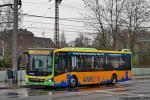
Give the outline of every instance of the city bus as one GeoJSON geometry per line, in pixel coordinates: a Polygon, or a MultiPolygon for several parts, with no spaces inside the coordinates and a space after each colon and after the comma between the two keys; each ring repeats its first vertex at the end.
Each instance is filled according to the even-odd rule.
{"type": "Polygon", "coordinates": [[[19,61],[19,67],[21,67],[21,65],[24,61],[24,65],[26,68],[26,72],[25,81],[26,85],[37,86],[42,86],[63,87],[61,86],[70,87],[75,87],[83,85],[92,84],[110,83],[110,84],[114,85],[118,82],[123,82],[128,80],[131,79],[132,74],[131,71],[132,62],[131,61],[132,53],[128,51],[116,51],[98,50],[94,48],[62,48],[58,49],[50,48],[33,48],[29,49],[20,56],[19,61]],[[25,55],[24,57],[22,56],[25,55]]]}

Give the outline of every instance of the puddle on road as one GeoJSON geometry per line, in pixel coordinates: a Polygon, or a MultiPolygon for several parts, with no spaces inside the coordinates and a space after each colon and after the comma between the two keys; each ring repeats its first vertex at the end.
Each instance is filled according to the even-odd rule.
{"type": "Polygon", "coordinates": [[[19,94],[16,92],[7,92],[9,93],[5,93],[5,97],[6,96],[9,98],[15,98],[19,97],[19,94]]]}
{"type": "Polygon", "coordinates": [[[52,95],[52,92],[50,91],[37,90],[29,89],[23,89],[23,91],[21,90],[22,91],[18,90],[13,90],[17,92],[8,92],[10,91],[3,93],[5,94],[0,95],[2,96],[9,97],[7,98],[12,98],[25,97],[33,96],[46,95],[52,95]]]}
{"type": "Polygon", "coordinates": [[[134,90],[132,89],[128,89],[122,88],[124,89],[120,89],[111,91],[112,92],[126,92],[134,90]]]}

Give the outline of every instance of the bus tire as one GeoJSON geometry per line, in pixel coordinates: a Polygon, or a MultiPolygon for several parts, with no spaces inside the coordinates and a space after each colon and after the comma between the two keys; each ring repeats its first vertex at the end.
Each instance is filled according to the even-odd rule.
{"type": "Polygon", "coordinates": [[[111,80],[111,85],[115,85],[117,82],[117,75],[115,74],[113,74],[111,80]]]}
{"type": "Polygon", "coordinates": [[[77,78],[74,76],[73,75],[70,79],[69,86],[71,88],[75,88],[77,85],[77,78]]]}

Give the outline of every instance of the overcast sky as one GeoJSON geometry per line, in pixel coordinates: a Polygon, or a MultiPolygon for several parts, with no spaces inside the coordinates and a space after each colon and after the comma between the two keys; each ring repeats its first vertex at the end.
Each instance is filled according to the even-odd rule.
{"type": "MultiPolygon", "coordinates": [[[[41,36],[49,38],[52,38],[53,41],[54,31],[54,19],[43,18],[39,18],[33,17],[24,16],[23,19],[23,24],[20,26],[23,28],[25,28],[31,31],[36,35],[34,36],[41,36]]],[[[52,0],[49,2],[48,2],[49,0],[22,0],[22,7],[23,13],[28,14],[38,15],[48,17],[54,17],[54,8],[55,8],[54,4],[54,0],[52,0]]],[[[84,14],[87,10],[84,8],[84,4],[82,0],[62,0],[62,2],[60,6],[60,18],[82,18],[84,17],[80,14],[84,14]]],[[[84,23],[83,22],[79,22],[69,21],[60,20],[60,33],[61,35],[63,29],[66,35],[67,41],[72,41],[70,40],[76,39],[74,38],[79,35],[77,34],[80,32],[87,32],[88,30],[84,27],[84,23]]]]}

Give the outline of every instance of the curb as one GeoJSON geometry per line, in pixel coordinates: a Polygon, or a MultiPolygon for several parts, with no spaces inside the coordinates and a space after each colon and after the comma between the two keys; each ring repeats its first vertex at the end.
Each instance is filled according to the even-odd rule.
{"type": "Polygon", "coordinates": [[[150,79],[150,77],[144,77],[146,78],[142,77],[144,78],[140,77],[142,78],[134,78],[131,80],[139,80],[146,79],[150,79]]]}
{"type": "Polygon", "coordinates": [[[2,89],[16,89],[23,88],[27,88],[27,86],[25,85],[21,85],[23,86],[12,86],[0,87],[0,91],[2,89]]]}
{"type": "Polygon", "coordinates": [[[139,80],[146,79],[150,79],[150,75],[141,75],[139,76],[132,76],[131,80],[139,80]]]}

